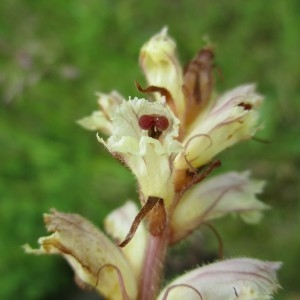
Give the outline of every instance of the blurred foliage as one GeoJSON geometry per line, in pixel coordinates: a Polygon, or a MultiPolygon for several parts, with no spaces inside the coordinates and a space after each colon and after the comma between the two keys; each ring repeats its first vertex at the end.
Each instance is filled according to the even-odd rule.
{"type": "Polygon", "coordinates": [[[266,179],[268,183],[262,199],[273,207],[258,228],[245,225],[239,220],[226,219],[217,222],[216,226],[224,240],[226,256],[247,255],[263,259],[284,261],[284,265],[279,275],[284,289],[276,299],[300,299],[299,276],[300,241],[299,228],[299,216],[300,142],[299,138],[300,118],[299,88],[300,84],[299,52],[300,44],[300,2],[296,0],[274,1],[249,1],[193,0],[179,1],[89,0],[59,1],[1,0],[0,7],[0,167],[1,172],[0,191],[0,228],[1,232],[0,263],[0,299],[38,300],[43,299],[77,299],[78,290],[72,282],[72,272],[60,258],[27,256],[22,252],[21,245],[28,242],[35,246],[36,238],[45,234],[41,215],[53,206],[60,210],[77,212],[87,217],[100,226],[105,214],[128,198],[136,199],[136,186],[131,174],[110,157],[96,140],[94,133],[85,132],[74,122],[96,108],[94,92],[118,89],[124,96],[137,95],[132,80],[144,81],[137,62],[140,46],[151,36],[167,24],[172,36],[177,40],[179,53],[183,62],[187,62],[203,44],[203,36],[208,35],[216,46],[217,65],[221,75],[216,72],[218,89],[221,91],[246,82],[257,82],[259,91],[267,97],[261,117],[266,129],[258,134],[260,139],[272,141],[266,144],[253,141],[240,145],[221,155],[223,166],[221,171],[251,169],[255,177],[266,179]]]}

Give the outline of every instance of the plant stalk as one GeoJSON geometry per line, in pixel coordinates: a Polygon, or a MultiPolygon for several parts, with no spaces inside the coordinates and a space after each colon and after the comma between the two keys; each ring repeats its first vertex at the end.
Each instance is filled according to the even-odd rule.
{"type": "Polygon", "coordinates": [[[160,287],[166,254],[167,253],[169,229],[167,225],[161,235],[157,236],[150,235],[148,246],[145,254],[145,258],[142,272],[139,284],[139,289],[138,300],[153,300],[157,297],[160,287]]]}

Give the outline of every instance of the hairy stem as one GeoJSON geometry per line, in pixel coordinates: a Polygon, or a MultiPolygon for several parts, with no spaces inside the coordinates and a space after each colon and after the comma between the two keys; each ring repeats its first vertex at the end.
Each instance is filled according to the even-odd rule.
{"type": "Polygon", "coordinates": [[[141,277],[139,284],[139,294],[138,299],[143,300],[151,300],[155,299],[157,295],[160,288],[160,284],[166,255],[168,244],[168,236],[169,230],[167,225],[165,229],[161,235],[157,236],[150,235],[147,251],[145,254],[145,259],[142,272],[141,277]]]}

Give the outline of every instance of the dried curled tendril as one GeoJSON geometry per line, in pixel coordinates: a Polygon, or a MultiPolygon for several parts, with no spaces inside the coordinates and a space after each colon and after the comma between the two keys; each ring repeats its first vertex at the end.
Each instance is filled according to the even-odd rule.
{"type": "Polygon", "coordinates": [[[149,220],[149,230],[153,236],[159,235],[163,230],[165,226],[166,216],[165,210],[164,208],[163,199],[158,197],[153,196],[149,196],[145,204],[136,216],[134,220],[128,233],[123,241],[119,245],[119,247],[125,247],[131,240],[134,236],[137,230],[139,225],[144,218],[148,215],[149,217],[148,222],[149,220]]]}

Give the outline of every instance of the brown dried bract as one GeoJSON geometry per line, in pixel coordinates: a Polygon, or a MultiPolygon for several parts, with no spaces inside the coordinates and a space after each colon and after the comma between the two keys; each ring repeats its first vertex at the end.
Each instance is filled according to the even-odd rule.
{"type": "Polygon", "coordinates": [[[155,236],[159,236],[163,231],[165,228],[167,219],[166,217],[166,213],[163,201],[163,199],[155,197],[155,198],[159,200],[157,202],[149,214],[148,219],[148,224],[150,233],[155,236]]]}
{"type": "Polygon", "coordinates": [[[178,170],[177,173],[175,184],[175,188],[177,192],[183,193],[191,187],[197,183],[201,182],[203,180],[215,169],[221,166],[221,164],[220,160],[215,160],[200,168],[187,169],[183,170],[178,170]]]}
{"type": "Polygon", "coordinates": [[[139,225],[144,218],[149,214],[149,230],[152,235],[159,235],[163,230],[165,226],[166,219],[166,215],[162,198],[157,197],[153,196],[149,196],[145,204],[135,218],[128,233],[123,242],[118,245],[121,247],[125,247],[131,240],[134,236],[137,230],[139,225]]]}
{"type": "Polygon", "coordinates": [[[187,108],[185,118],[185,123],[186,125],[190,124],[199,113],[199,112],[208,102],[210,100],[214,85],[213,75],[214,61],[214,53],[212,49],[207,47],[198,52],[196,56],[186,67],[184,71],[184,79],[183,92],[185,96],[187,108]]]}

